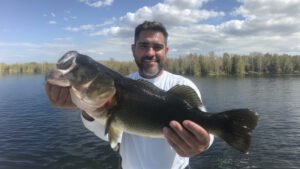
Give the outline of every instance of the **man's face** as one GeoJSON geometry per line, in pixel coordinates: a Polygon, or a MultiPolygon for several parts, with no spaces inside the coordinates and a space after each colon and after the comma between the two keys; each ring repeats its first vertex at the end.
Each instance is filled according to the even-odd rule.
{"type": "Polygon", "coordinates": [[[140,74],[144,77],[148,78],[155,77],[160,74],[163,68],[163,64],[166,58],[168,50],[168,48],[166,45],[165,39],[162,33],[161,32],[151,31],[141,31],[139,37],[136,41],[136,43],[132,45],[132,50],[134,58],[136,63],[139,68],[140,74]]]}

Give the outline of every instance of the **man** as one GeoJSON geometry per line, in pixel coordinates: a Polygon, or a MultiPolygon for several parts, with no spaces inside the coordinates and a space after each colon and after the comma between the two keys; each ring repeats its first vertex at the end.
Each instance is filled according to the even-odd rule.
{"type": "MultiPolygon", "coordinates": [[[[185,120],[182,124],[176,121],[170,121],[170,128],[166,127],[162,129],[165,139],[149,138],[123,133],[119,141],[121,143],[120,152],[122,159],[122,165],[123,169],[183,169],[188,167],[189,160],[188,158],[202,153],[212,144],[213,138],[205,129],[189,120],[185,120]]],[[[199,90],[191,81],[181,76],[173,74],[164,70],[163,65],[166,59],[168,51],[167,42],[168,34],[165,28],[161,23],[145,21],[145,22],[137,26],[135,30],[134,44],[131,47],[134,58],[139,70],[139,71],[129,75],[129,78],[136,79],[143,79],[148,81],[160,88],[166,91],[178,84],[183,85],[187,85],[193,88],[197,93],[201,100],[201,96],[199,90]]],[[[46,84],[46,90],[50,100],[54,106],[63,107],[72,107],[76,106],[72,103],[68,89],[46,84]]],[[[91,117],[84,112],[82,115],[82,120],[85,126],[96,135],[104,140],[108,140],[104,133],[104,126],[97,122],[91,117]]],[[[201,109],[206,110],[203,106],[201,109]]]]}

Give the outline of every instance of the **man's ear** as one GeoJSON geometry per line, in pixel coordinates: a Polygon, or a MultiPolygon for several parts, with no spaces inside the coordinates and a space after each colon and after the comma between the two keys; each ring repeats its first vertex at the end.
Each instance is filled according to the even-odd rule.
{"type": "Polygon", "coordinates": [[[165,48],[166,52],[166,56],[167,56],[169,49],[167,45],[165,48]]]}
{"type": "Polygon", "coordinates": [[[131,47],[132,52],[134,55],[135,45],[136,44],[132,44],[131,47]]]}

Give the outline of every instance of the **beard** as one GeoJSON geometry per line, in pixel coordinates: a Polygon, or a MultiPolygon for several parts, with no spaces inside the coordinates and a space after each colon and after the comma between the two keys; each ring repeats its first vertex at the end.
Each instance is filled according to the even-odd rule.
{"type": "Polygon", "coordinates": [[[135,60],[138,67],[140,71],[144,74],[149,77],[153,77],[157,75],[162,71],[164,66],[162,61],[158,58],[154,56],[145,56],[139,59],[137,58],[139,57],[135,57],[135,60]],[[150,69],[147,65],[151,63],[149,62],[153,62],[156,63],[155,67],[152,66],[150,69]]]}

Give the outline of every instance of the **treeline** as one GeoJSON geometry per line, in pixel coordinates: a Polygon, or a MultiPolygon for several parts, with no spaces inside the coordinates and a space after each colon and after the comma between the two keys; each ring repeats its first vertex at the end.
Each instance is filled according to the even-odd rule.
{"type": "MultiPolygon", "coordinates": [[[[8,64],[0,63],[0,75],[7,75],[26,74],[44,74],[44,75],[56,65],[52,63],[40,63],[30,62],[32,63],[16,64],[8,64]]],[[[126,62],[116,61],[112,59],[108,61],[101,61],[101,63],[119,72],[124,75],[128,74],[137,70],[137,68],[134,62],[126,62]]]]}
{"type": "Polygon", "coordinates": [[[32,63],[16,64],[8,64],[0,63],[0,74],[8,75],[19,74],[46,74],[52,67],[53,69],[54,64],[48,63],[40,63],[30,62],[32,63]]]}
{"type": "MultiPolygon", "coordinates": [[[[218,56],[213,53],[206,55],[202,55],[192,54],[185,56],[177,58],[170,58],[166,61],[165,66],[166,70],[177,74],[197,76],[218,75],[239,75],[241,76],[253,74],[261,75],[268,74],[300,74],[300,55],[293,55],[282,54],[284,55],[272,54],[252,53],[248,55],[241,55],[224,53],[222,56],[218,56]]],[[[0,63],[0,74],[45,74],[55,65],[48,63],[38,63],[16,64],[11,64],[9,65],[0,63]]],[[[124,75],[137,71],[137,67],[133,61],[126,62],[116,61],[112,59],[100,62],[114,70],[119,72],[124,75]]]]}
{"type": "Polygon", "coordinates": [[[239,75],[243,76],[257,74],[255,75],[274,74],[300,74],[300,55],[295,55],[293,56],[285,54],[283,55],[273,54],[265,53],[267,54],[256,53],[252,53],[248,55],[241,55],[224,53],[223,56],[218,56],[213,53],[208,54],[210,55],[202,55],[192,54],[182,57],[174,59],[169,59],[166,63],[166,69],[174,73],[179,74],[190,75],[194,76],[211,75],[239,75]]]}

